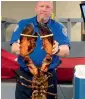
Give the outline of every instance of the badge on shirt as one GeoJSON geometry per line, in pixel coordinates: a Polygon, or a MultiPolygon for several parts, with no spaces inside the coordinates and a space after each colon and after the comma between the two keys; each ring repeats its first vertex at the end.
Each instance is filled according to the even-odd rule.
{"type": "Polygon", "coordinates": [[[14,33],[19,27],[19,25],[17,24],[14,30],[14,33]]]}
{"type": "Polygon", "coordinates": [[[67,28],[65,27],[62,28],[62,33],[67,37],[68,36],[67,32],[67,28]]]}

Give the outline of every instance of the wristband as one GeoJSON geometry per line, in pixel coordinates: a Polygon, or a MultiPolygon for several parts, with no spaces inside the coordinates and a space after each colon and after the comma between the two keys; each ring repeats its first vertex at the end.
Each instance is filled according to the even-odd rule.
{"type": "Polygon", "coordinates": [[[58,54],[60,51],[59,47],[58,50],[55,54],[58,54]]]}

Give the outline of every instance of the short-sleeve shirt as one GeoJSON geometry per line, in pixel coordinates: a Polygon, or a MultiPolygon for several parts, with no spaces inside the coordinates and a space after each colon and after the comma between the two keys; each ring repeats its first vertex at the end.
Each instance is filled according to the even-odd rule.
{"type": "MultiPolygon", "coordinates": [[[[59,44],[60,45],[66,45],[70,46],[70,42],[67,34],[66,29],[64,26],[65,25],[59,24],[61,23],[54,21],[56,20],[49,19],[47,25],[50,29],[52,31],[54,40],[56,40],[59,44]]],[[[19,22],[18,23],[13,33],[11,38],[10,43],[11,44],[15,42],[17,42],[18,39],[20,39],[20,35],[22,32],[24,28],[25,27],[30,24],[33,24],[34,26],[34,32],[35,32],[39,33],[37,34],[40,35],[39,32],[38,24],[37,20],[37,16],[35,16],[35,17],[27,19],[24,19],[19,22]]],[[[41,66],[42,64],[43,59],[46,57],[46,52],[43,48],[42,50],[42,40],[39,35],[36,42],[36,46],[33,52],[30,54],[29,55],[33,62],[34,62],[35,66],[41,66]]],[[[53,55],[52,57],[52,61],[49,67],[49,69],[52,69],[57,67],[60,62],[60,57],[56,55],[53,55]]],[[[26,65],[24,61],[24,58],[23,57],[19,55],[18,58],[18,63],[20,64],[20,68],[25,69],[23,70],[28,71],[28,67],[26,65]]]]}

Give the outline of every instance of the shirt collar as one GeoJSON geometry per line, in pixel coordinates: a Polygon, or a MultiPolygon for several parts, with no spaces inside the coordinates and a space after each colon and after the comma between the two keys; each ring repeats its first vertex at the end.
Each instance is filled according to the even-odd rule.
{"type": "MultiPolygon", "coordinates": [[[[34,25],[37,26],[38,26],[37,17],[36,15],[34,18],[34,25]]],[[[51,19],[49,19],[47,23],[48,27],[51,23],[51,19]]]]}

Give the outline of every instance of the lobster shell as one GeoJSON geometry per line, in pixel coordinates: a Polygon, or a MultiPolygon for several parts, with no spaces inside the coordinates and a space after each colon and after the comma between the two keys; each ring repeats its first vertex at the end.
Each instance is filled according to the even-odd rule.
{"type": "Polygon", "coordinates": [[[26,26],[23,31],[20,37],[20,55],[24,57],[27,55],[28,55],[33,51],[36,46],[37,34],[36,32],[33,36],[34,29],[32,24],[30,24],[26,26]]]}

